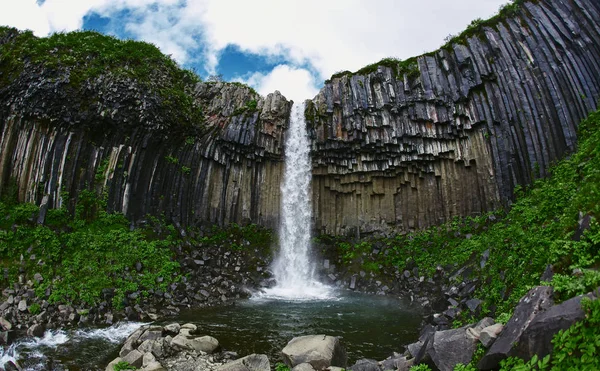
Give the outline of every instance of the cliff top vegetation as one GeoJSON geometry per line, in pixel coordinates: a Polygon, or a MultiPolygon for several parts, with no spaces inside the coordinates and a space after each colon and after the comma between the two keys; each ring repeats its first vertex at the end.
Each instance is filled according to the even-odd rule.
{"type": "MultiPolygon", "coordinates": [[[[456,44],[465,44],[469,38],[483,35],[484,28],[493,28],[506,19],[517,16],[526,2],[538,2],[541,0],[512,0],[512,1],[500,7],[498,13],[492,17],[486,20],[479,18],[472,21],[463,32],[458,35],[449,35],[445,40],[445,44],[441,46],[441,49],[449,49],[456,44]]],[[[330,79],[324,82],[327,83],[334,79],[344,76],[365,75],[376,71],[381,66],[388,67],[392,69],[394,73],[398,78],[402,78],[405,74],[410,78],[415,78],[419,75],[418,58],[424,56],[433,55],[435,52],[430,52],[403,60],[393,57],[387,57],[375,63],[367,65],[356,71],[352,72],[347,70],[338,72],[332,75],[330,79]]]]}

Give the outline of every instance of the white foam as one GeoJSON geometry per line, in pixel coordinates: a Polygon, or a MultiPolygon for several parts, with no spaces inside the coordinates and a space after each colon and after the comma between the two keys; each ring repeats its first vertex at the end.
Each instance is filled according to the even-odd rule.
{"type": "Polygon", "coordinates": [[[44,333],[43,338],[28,338],[20,342],[16,342],[17,346],[20,345],[24,346],[30,349],[33,349],[41,347],[46,347],[55,348],[65,343],[70,340],[69,335],[63,330],[49,330],[44,333]]]}
{"type": "Polygon", "coordinates": [[[104,339],[112,343],[119,343],[128,337],[132,333],[141,327],[149,323],[131,322],[119,322],[107,328],[97,329],[78,330],[74,333],[75,338],[92,339],[104,339]]]}

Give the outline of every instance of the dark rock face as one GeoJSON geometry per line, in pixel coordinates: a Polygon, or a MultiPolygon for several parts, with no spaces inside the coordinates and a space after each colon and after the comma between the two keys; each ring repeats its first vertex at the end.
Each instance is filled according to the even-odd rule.
{"type": "Polygon", "coordinates": [[[457,215],[464,216],[487,211],[509,203],[515,185],[529,183],[536,177],[545,175],[550,164],[575,147],[576,141],[576,124],[596,107],[600,92],[600,6],[596,0],[558,1],[526,2],[515,17],[503,20],[464,41],[417,58],[412,65],[393,68],[381,66],[374,72],[332,78],[307,108],[307,115],[313,138],[313,199],[317,228],[324,232],[336,234],[415,229],[437,224],[457,215]]]}
{"type": "Polygon", "coordinates": [[[35,66],[26,67],[20,77],[8,86],[0,87],[0,154],[0,192],[17,185],[19,200],[42,205],[42,222],[45,209],[66,205],[71,207],[83,189],[93,190],[98,194],[106,193],[108,210],[122,212],[135,222],[147,216],[164,214],[177,225],[244,223],[249,221],[272,227],[278,224],[283,135],[291,105],[278,91],[262,99],[247,87],[222,83],[198,83],[191,95],[204,111],[205,123],[166,126],[160,104],[149,97],[150,93],[138,87],[135,81],[123,81],[108,75],[102,75],[77,91],[69,91],[69,71],[62,71],[51,85],[48,71],[37,71],[35,66]],[[84,94],[97,94],[98,107],[82,108],[78,100],[84,94]],[[256,100],[256,109],[247,109],[246,104],[256,100]],[[27,92],[19,90],[17,86],[28,86],[27,92]]]}
{"type": "MultiPolygon", "coordinates": [[[[453,217],[481,213],[510,203],[514,187],[545,175],[550,164],[575,147],[577,123],[595,108],[600,94],[600,4],[595,0],[550,0],[525,2],[515,15],[455,43],[395,68],[380,66],[376,71],[333,78],[307,106],[306,115],[312,138],[313,172],[313,201],[316,229],[331,234],[407,231],[437,224],[453,217]]],[[[178,225],[243,223],[250,222],[273,228],[279,221],[283,139],[292,103],[276,92],[263,99],[247,88],[233,84],[202,83],[188,89],[194,102],[203,109],[203,122],[176,122],[187,115],[172,110],[159,95],[137,80],[108,71],[75,87],[69,68],[54,68],[25,61],[23,71],[12,81],[5,72],[0,78],[0,192],[16,188],[19,200],[43,205],[39,221],[43,222],[46,209],[66,205],[71,209],[84,188],[107,196],[108,211],[120,211],[136,223],[149,215],[164,215],[178,225]]],[[[7,32],[0,40],[0,46],[14,41],[16,32],[7,32]]],[[[158,70],[153,80],[165,80],[158,70]]]]}

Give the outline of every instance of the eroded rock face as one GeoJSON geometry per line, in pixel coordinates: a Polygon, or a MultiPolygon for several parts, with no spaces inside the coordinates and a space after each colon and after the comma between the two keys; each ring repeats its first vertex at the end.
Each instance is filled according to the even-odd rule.
{"type": "Polygon", "coordinates": [[[16,186],[19,201],[35,203],[42,206],[41,222],[48,208],[71,207],[83,189],[93,190],[99,195],[106,193],[108,210],[122,212],[136,223],[147,215],[164,215],[177,225],[245,223],[252,222],[269,227],[278,225],[280,184],[283,167],[282,158],[284,129],[287,124],[291,104],[278,91],[262,98],[246,87],[228,83],[198,83],[191,94],[203,111],[204,122],[167,125],[159,102],[152,99],[152,93],[140,88],[138,82],[119,79],[110,75],[102,75],[76,91],[70,90],[68,71],[62,71],[52,84],[48,84],[47,71],[26,65],[20,77],[8,86],[0,86],[0,154],[0,191],[16,186]],[[86,94],[97,94],[98,107],[82,107],[80,100],[86,94]],[[26,94],[20,86],[28,86],[26,94]]]}
{"type": "Polygon", "coordinates": [[[418,58],[412,63],[394,68],[380,66],[374,72],[336,77],[329,81],[307,107],[306,115],[313,135],[313,199],[317,228],[323,232],[339,234],[380,231],[406,231],[440,223],[456,215],[465,216],[490,210],[509,203],[515,185],[530,183],[534,177],[545,175],[550,164],[575,147],[576,125],[596,106],[600,93],[600,7],[595,0],[560,1],[526,2],[515,17],[503,20],[464,40],[418,58]]]}

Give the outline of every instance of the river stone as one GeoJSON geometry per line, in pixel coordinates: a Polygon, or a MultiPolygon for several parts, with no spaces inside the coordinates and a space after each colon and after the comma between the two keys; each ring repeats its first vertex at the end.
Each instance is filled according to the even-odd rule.
{"type": "Polygon", "coordinates": [[[508,357],[514,345],[521,341],[521,336],[538,313],[547,309],[553,304],[552,296],[553,290],[551,286],[537,286],[529,291],[525,296],[521,298],[514,311],[513,315],[503,330],[488,351],[483,357],[478,364],[479,370],[488,370],[498,368],[500,362],[508,357]]]}
{"type": "Polygon", "coordinates": [[[309,363],[301,363],[293,368],[292,371],[315,371],[315,370],[311,364],[309,363]]]}
{"type": "Polygon", "coordinates": [[[299,364],[307,362],[311,364],[315,370],[323,370],[331,366],[346,367],[347,358],[345,350],[337,337],[322,335],[308,335],[294,338],[293,338],[282,351],[282,356],[285,363],[291,368],[299,364]]]}
{"type": "Polygon", "coordinates": [[[25,312],[27,309],[27,301],[24,299],[20,301],[18,305],[18,310],[22,312],[25,312]]]}
{"type": "Polygon", "coordinates": [[[269,360],[267,356],[263,354],[251,354],[251,355],[229,362],[217,368],[218,371],[270,371],[270,364],[269,360]]]}
{"type": "Polygon", "coordinates": [[[186,323],[186,324],[181,325],[181,329],[189,329],[191,333],[197,331],[197,326],[195,325],[190,323],[186,323]]]}
{"type": "Polygon", "coordinates": [[[3,317],[0,317],[0,328],[1,326],[4,330],[9,331],[12,329],[12,324],[7,320],[3,317]]]}
{"type": "Polygon", "coordinates": [[[414,358],[409,360],[404,356],[395,356],[397,357],[392,357],[385,360],[381,363],[381,369],[384,370],[409,371],[414,364],[414,358]]]}
{"type": "Polygon", "coordinates": [[[45,329],[43,324],[35,324],[28,328],[27,333],[28,336],[41,337],[43,337],[45,329]]]}
{"type": "Polygon", "coordinates": [[[142,362],[142,366],[145,367],[151,363],[156,362],[156,358],[155,357],[152,353],[147,352],[143,354],[142,362]]]}
{"type": "Polygon", "coordinates": [[[169,334],[173,335],[177,335],[179,332],[181,328],[181,326],[177,323],[174,323],[164,326],[164,331],[169,334]]]}
{"type": "Polygon", "coordinates": [[[133,366],[138,367],[138,368],[142,366],[143,360],[143,353],[135,349],[134,349],[126,355],[123,359],[124,362],[127,362],[133,366]]]}
{"type": "Polygon", "coordinates": [[[201,351],[209,354],[214,352],[219,346],[219,342],[214,338],[210,336],[204,336],[196,338],[191,338],[187,336],[180,334],[173,338],[172,344],[181,348],[191,350],[197,351],[201,351]]]}
{"type": "Polygon", "coordinates": [[[155,361],[149,363],[141,369],[139,370],[142,371],[166,371],[162,364],[157,361],[155,361]]]}
{"type": "Polygon", "coordinates": [[[377,361],[369,359],[359,359],[354,365],[346,369],[353,371],[381,371],[377,361]]]}
{"type": "Polygon", "coordinates": [[[162,336],[162,327],[157,327],[159,328],[150,328],[145,331],[139,338],[138,342],[143,342],[147,340],[156,340],[161,338],[162,336]]]}

